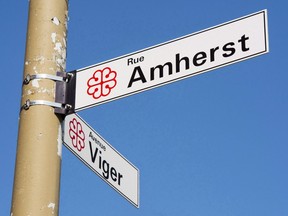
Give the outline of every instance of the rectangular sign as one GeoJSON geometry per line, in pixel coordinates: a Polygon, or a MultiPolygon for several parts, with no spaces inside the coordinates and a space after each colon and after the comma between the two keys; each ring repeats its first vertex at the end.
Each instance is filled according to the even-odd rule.
{"type": "Polygon", "coordinates": [[[142,50],[120,57],[95,65],[90,66],[76,71],[76,86],[75,109],[76,111],[94,106],[153,88],[196,75],[218,68],[251,58],[268,52],[267,10],[264,10],[259,12],[195,33],[142,50]]]}
{"type": "Polygon", "coordinates": [[[86,165],[119,193],[136,207],[139,208],[139,170],[125,158],[106,141],[83,120],[76,114],[66,115],[64,122],[64,132],[63,141],[66,147],[86,165]]]}

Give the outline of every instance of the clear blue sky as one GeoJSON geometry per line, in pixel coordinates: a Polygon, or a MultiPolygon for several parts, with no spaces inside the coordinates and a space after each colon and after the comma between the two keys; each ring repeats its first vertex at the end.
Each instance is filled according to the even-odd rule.
{"type": "MultiPolygon", "coordinates": [[[[67,71],[78,69],[123,55],[238,18],[264,9],[268,11],[270,53],[158,88],[79,112],[80,116],[140,170],[140,209],[134,207],[90,170],[67,149],[63,146],[62,161],[60,215],[72,216],[93,215],[173,216],[177,215],[190,216],[288,216],[288,99],[287,42],[288,34],[287,23],[288,17],[286,1],[271,1],[207,0],[199,1],[177,0],[118,1],[70,0],[67,71]]],[[[1,67],[2,81],[0,87],[1,108],[0,195],[0,215],[9,215],[13,184],[21,90],[28,8],[29,1],[8,1],[0,0],[1,52],[1,67]]]]}

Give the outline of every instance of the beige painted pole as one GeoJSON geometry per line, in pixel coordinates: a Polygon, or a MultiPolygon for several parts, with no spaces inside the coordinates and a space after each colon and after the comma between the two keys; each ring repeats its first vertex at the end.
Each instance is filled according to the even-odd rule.
{"type": "MultiPolygon", "coordinates": [[[[54,108],[46,105],[36,105],[20,112],[17,153],[14,181],[13,195],[11,207],[11,215],[16,216],[27,216],[58,215],[59,205],[59,197],[61,154],[61,148],[62,142],[60,121],[54,113],[54,108]]],[[[57,71],[65,71],[66,65],[66,38],[67,26],[68,0],[29,0],[29,18],[27,34],[24,75],[23,80],[27,75],[44,74],[48,74],[55,75],[57,71]]],[[[55,102],[55,81],[43,78],[31,80],[28,85],[23,85],[22,92],[21,105],[25,104],[25,100],[43,100],[55,102]]]]}

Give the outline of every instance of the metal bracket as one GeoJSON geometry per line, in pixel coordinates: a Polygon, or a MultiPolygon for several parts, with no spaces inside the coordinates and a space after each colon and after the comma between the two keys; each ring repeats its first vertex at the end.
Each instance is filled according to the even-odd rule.
{"type": "Polygon", "coordinates": [[[75,71],[67,73],[65,72],[57,72],[57,74],[56,75],[44,74],[27,75],[24,80],[22,84],[27,85],[29,84],[31,80],[38,79],[47,79],[52,80],[56,82],[56,89],[55,102],[48,101],[44,100],[27,100],[23,106],[22,105],[21,110],[28,110],[30,106],[39,105],[44,105],[53,107],[55,113],[65,115],[69,114],[74,113],[75,99],[76,74],[76,71],[75,71]]]}
{"type": "Polygon", "coordinates": [[[76,77],[76,71],[72,71],[74,72],[67,72],[69,73],[63,72],[57,72],[57,76],[64,78],[61,82],[60,80],[56,81],[56,93],[55,102],[65,105],[61,107],[63,108],[55,108],[54,112],[58,114],[67,115],[75,112],[75,97],[76,77]],[[67,108],[67,104],[69,108],[68,110],[67,108]],[[64,83],[63,81],[64,79],[65,81],[64,83]]]}
{"type": "Polygon", "coordinates": [[[28,110],[31,106],[38,105],[44,105],[49,106],[55,108],[60,108],[69,109],[71,108],[70,105],[67,104],[63,106],[64,105],[59,103],[43,100],[29,100],[29,99],[24,103],[26,104],[22,105],[21,110],[28,110]]]}
{"type": "Polygon", "coordinates": [[[27,85],[29,84],[31,80],[38,79],[48,79],[56,81],[64,82],[68,82],[69,80],[69,75],[66,77],[59,76],[48,74],[36,74],[32,75],[28,74],[25,78],[23,82],[23,84],[27,85]]]}

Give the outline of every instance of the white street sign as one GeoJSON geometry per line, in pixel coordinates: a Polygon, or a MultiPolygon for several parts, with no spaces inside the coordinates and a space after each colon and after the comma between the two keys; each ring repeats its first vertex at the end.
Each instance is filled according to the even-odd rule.
{"type": "Polygon", "coordinates": [[[63,139],[65,146],[85,164],[125,198],[135,206],[139,208],[139,170],[116,150],[76,114],[66,115],[64,122],[64,134],[63,139]]]}
{"type": "Polygon", "coordinates": [[[260,55],[268,52],[267,10],[264,10],[259,12],[195,33],[142,50],[76,71],[76,86],[75,111],[87,108],[117,99],[186,78],[260,55]]]}

